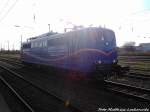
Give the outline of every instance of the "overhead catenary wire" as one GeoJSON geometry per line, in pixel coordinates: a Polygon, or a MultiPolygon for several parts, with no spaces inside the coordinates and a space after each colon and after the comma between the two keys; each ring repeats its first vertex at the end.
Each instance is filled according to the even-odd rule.
{"type": "Polygon", "coordinates": [[[1,17],[3,18],[0,18],[0,22],[2,22],[9,13],[14,7],[19,0],[16,0],[7,11],[4,15],[4,16],[1,17]]]}
{"type": "MultiPolygon", "coordinates": [[[[135,21],[134,19],[134,21],[129,19],[132,19],[129,17],[140,15],[138,14],[142,14],[148,11],[149,12],[150,10],[150,8],[146,8],[148,9],[144,9],[133,12],[130,13],[125,16],[119,18],[124,18],[119,20],[123,20],[122,21],[120,24],[118,30],[119,28],[119,30],[123,28],[121,27],[127,25],[127,26],[132,23],[133,24],[140,24],[147,21],[150,21],[150,18],[146,19],[148,18],[141,20],[135,21]],[[131,23],[131,21],[132,21],[132,22],[131,23]]],[[[131,29],[132,29],[132,28],[131,27],[131,29]]],[[[148,14],[149,14],[149,13],[148,13],[148,14]]]]}
{"type": "Polygon", "coordinates": [[[7,0],[7,1],[1,9],[0,12],[0,16],[2,14],[4,10],[8,5],[10,1],[11,0],[7,0]]]}

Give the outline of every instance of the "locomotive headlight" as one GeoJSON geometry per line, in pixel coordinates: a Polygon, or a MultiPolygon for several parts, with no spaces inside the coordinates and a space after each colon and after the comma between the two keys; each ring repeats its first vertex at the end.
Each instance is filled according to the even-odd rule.
{"type": "Polygon", "coordinates": [[[108,42],[105,43],[108,47],[109,43],[108,42]]]}
{"type": "Polygon", "coordinates": [[[102,63],[100,59],[98,62],[98,64],[101,64],[102,63]]]}
{"type": "Polygon", "coordinates": [[[116,63],[116,60],[113,60],[113,63],[116,63]]]}

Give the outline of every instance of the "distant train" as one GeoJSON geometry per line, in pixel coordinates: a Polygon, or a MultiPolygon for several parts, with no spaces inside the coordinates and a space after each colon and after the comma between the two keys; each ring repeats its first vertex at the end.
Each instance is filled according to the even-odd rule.
{"type": "Polygon", "coordinates": [[[22,44],[22,49],[21,57],[23,62],[28,63],[44,65],[46,65],[58,68],[69,70],[78,71],[86,73],[90,73],[94,71],[95,70],[95,66],[103,66],[103,70],[104,68],[108,69],[108,66],[111,67],[117,64],[117,57],[116,40],[115,35],[113,31],[109,29],[98,27],[92,27],[88,28],[85,28],[63,33],[60,33],[54,34],[50,32],[50,33],[43,34],[39,36],[32,38],[31,38],[26,42],[22,44]]]}

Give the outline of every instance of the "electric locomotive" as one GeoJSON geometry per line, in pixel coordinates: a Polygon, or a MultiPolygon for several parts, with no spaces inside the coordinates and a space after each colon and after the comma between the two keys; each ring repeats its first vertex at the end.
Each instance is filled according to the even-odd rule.
{"type": "Polygon", "coordinates": [[[115,68],[117,64],[117,57],[116,40],[114,31],[110,29],[98,27],[88,27],[90,28],[85,28],[72,31],[63,33],[54,33],[56,34],[51,33],[51,32],[40,35],[33,38],[28,39],[28,41],[22,44],[21,54],[21,58],[23,62],[28,63],[44,65],[50,66],[63,69],[83,72],[89,74],[96,70],[97,68],[103,75],[105,71],[110,72],[112,72],[109,70],[114,70],[111,68],[115,68]]]}

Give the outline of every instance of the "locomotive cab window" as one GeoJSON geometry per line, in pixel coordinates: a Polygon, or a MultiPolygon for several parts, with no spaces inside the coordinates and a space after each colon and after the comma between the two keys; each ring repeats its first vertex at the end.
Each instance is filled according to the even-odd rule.
{"type": "Polygon", "coordinates": [[[31,43],[31,48],[43,48],[47,47],[47,41],[46,40],[42,41],[44,40],[40,41],[35,41],[31,43]]]}
{"type": "Polygon", "coordinates": [[[26,49],[31,48],[31,43],[25,43],[22,45],[23,49],[26,49]]]}

